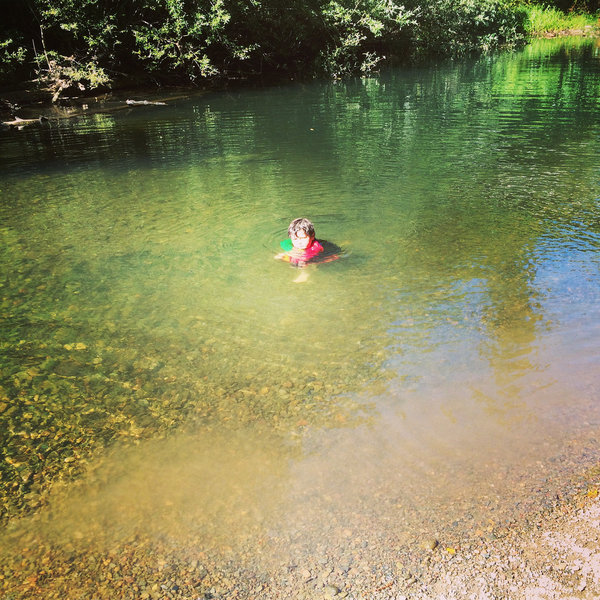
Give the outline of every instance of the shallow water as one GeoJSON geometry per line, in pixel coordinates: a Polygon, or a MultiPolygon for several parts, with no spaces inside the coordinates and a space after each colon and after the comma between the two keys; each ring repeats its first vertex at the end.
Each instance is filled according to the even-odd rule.
{"type": "Polygon", "coordinates": [[[206,548],[267,537],[279,556],[328,543],[393,530],[401,542],[440,531],[477,532],[517,517],[541,485],[594,464],[600,349],[599,108],[600,56],[593,40],[540,42],[520,52],[449,64],[383,72],[379,76],[342,82],[299,84],[198,95],[169,102],[1,133],[2,397],[5,515],[13,518],[40,497],[51,504],[37,515],[34,527],[55,540],[127,540],[137,532],[183,540],[197,535],[206,548]],[[293,283],[298,271],[272,259],[289,221],[299,215],[313,219],[319,236],[343,247],[341,260],[311,268],[306,283],[293,283]],[[70,475],[80,480],[48,495],[47,484],[70,475]]]}

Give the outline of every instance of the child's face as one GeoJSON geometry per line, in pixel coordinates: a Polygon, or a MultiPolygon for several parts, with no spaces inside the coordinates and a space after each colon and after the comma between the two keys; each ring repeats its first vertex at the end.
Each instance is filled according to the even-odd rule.
{"type": "Polygon", "coordinates": [[[300,250],[305,250],[310,244],[314,238],[314,236],[310,236],[304,231],[301,230],[291,235],[291,240],[294,248],[300,250]]]}

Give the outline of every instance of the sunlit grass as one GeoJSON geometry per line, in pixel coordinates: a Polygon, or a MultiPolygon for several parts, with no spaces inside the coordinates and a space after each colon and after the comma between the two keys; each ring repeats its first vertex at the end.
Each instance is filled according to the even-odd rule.
{"type": "Polygon", "coordinates": [[[598,30],[598,17],[592,14],[572,13],[565,13],[553,7],[532,4],[534,5],[526,5],[529,15],[526,26],[528,31],[531,35],[572,30],[582,30],[588,27],[592,27],[598,30]]]}

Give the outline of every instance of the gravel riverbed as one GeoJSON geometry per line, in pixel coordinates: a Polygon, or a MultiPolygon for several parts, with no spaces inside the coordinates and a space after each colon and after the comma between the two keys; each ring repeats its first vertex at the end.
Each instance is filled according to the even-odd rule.
{"type": "Polygon", "coordinates": [[[3,542],[0,576],[0,597],[6,600],[69,598],[166,600],[251,599],[319,599],[426,600],[509,599],[540,600],[590,599],[600,597],[600,505],[597,489],[588,477],[572,497],[556,502],[552,508],[529,516],[526,522],[464,538],[464,543],[449,546],[443,539],[415,537],[411,543],[396,544],[390,531],[353,532],[341,530],[339,537],[294,546],[276,533],[248,537],[245,541],[212,549],[194,544],[192,538],[146,537],[138,534],[118,541],[98,537],[91,546],[78,532],[72,532],[70,543],[52,544],[33,528],[26,534],[10,528],[3,542]]]}

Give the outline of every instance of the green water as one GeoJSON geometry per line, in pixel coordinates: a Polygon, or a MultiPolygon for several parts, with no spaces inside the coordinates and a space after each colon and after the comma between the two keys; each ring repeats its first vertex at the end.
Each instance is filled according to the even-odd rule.
{"type": "MultiPolygon", "coordinates": [[[[335,428],[351,438],[303,442],[313,462],[290,477],[301,487],[319,484],[324,460],[341,468],[351,456],[360,474],[378,479],[366,456],[384,457],[389,485],[407,486],[427,504],[424,462],[437,465],[436,482],[443,464],[455,487],[480,485],[487,468],[470,478],[470,467],[483,452],[502,470],[511,461],[534,464],[551,434],[558,445],[585,427],[597,429],[600,345],[600,156],[600,52],[593,41],[541,41],[519,52],[454,63],[383,72],[376,77],[187,95],[168,100],[166,106],[142,106],[0,132],[0,300],[0,421],[3,516],[10,519],[42,504],[50,482],[80,476],[111,447],[189,430],[240,429],[275,431],[282,439],[335,428]],[[298,270],[272,259],[291,219],[303,215],[314,221],[318,237],[340,245],[341,260],[311,268],[306,283],[294,283],[298,270]]],[[[278,469],[295,455],[283,442],[278,469]]],[[[343,469],[339,480],[359,484],[343,469]]]]}

